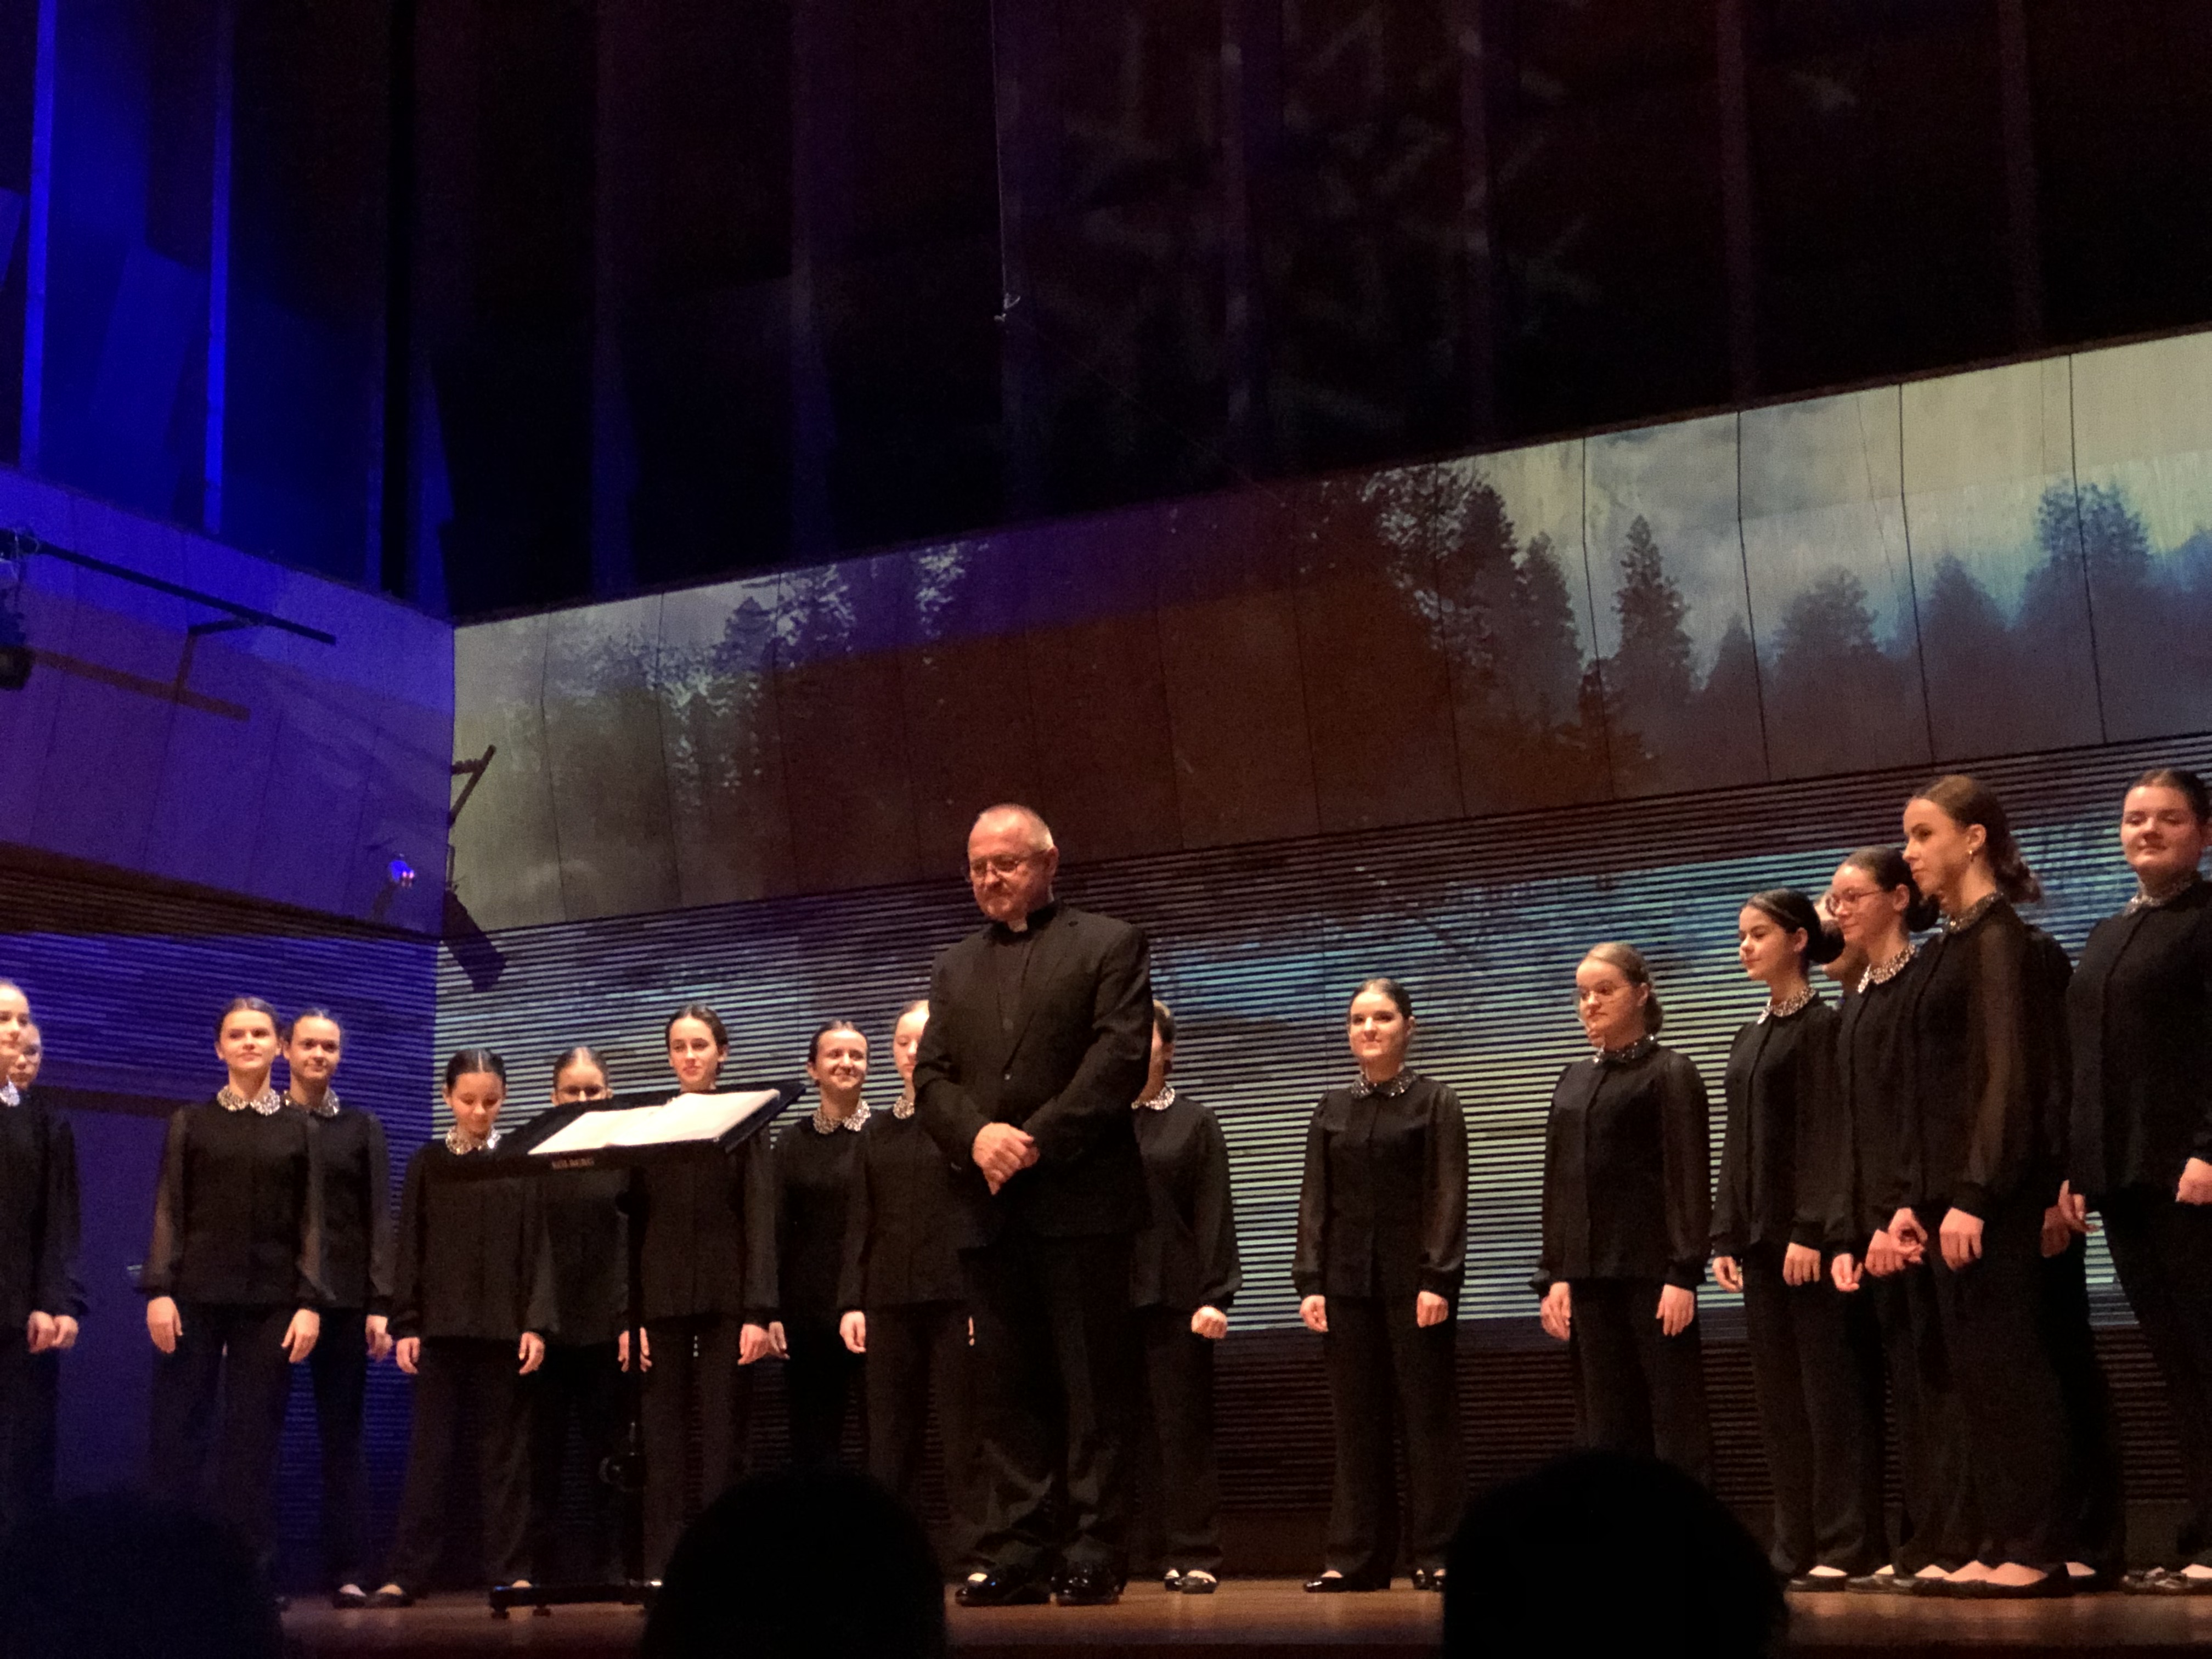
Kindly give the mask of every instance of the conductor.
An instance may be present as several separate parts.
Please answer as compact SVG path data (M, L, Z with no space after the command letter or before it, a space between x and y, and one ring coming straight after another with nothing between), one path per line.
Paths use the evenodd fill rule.
M968 837L968 870L974 896L990 925L948 948L936 963L915 1080L922 1125L956 1167L960 1237L975 1327L975 1372L986 1508L978 1553L985 1570L959 1590L963 1605L988 1607L1055 1600L1064 1606L1112 1603L1124 1582L1135 1373L1128 1303L1132 1236L1147 1218L1146 1177L1128 1107L1146 1081L1152 1013L1147 939L1135 927L1059 903L1053 893L1059 855L1048 825L1033 810L1009 804L983 811Z

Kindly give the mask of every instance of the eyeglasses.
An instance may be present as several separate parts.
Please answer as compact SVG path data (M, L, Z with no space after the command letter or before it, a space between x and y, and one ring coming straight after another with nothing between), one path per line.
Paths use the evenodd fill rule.
M993 875L1009 878L1018 874L1026 866L1042 855L1038 851L1016 854L1002 854L969 861L967 872L971 882L980 883Z
M1876 889L1851 890L1831 888L1826 896L1828 907L1832 912L1839 913L1854 907L1861 902L1877 896L1881 890Z

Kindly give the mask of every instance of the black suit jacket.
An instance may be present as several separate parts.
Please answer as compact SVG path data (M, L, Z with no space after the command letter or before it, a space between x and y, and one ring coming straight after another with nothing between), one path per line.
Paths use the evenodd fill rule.
M1009 933L994 924L956 944L940 955L933 976L929 1018L915 1071L919 1113L927 1131L959 1170L954 1183L963 1248L988 1243L1011 1225L1042 1237L1081 1237L1134 1231L1148 1218L1146 1180L1129 1109L1147 1078L1152 1015L1148 944L1141 931L1113 920L1054 903L1036 914L1020 1000L1007 1030L1001 1021L993 952ZM971 1157L975 1135L994 1121L1016 1125L1036 1139L1040 1159L993 1196Z
M85 1310L84 1292L77 1274L80 1229L78 1171L72 1131L65 1115L45 1105L34 1087L15 1109L0 1108L0 1339L9 1332L20 1341L28 1315L34 1310L82 1319Z

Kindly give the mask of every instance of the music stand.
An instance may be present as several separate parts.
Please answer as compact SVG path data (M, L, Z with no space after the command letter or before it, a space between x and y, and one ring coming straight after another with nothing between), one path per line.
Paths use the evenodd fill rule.
M644 1248L647 1225L647 1171L657 1166L728 1155L763 1130L805 1092L806 1082L791 1079L752 1090L721 1090L721 1094L771 1094L775 1099L717 1138L611 1146L549 1154L534 1151L590 1112L622 1111L666 1104L672 1097L666 1092L630 1093L560 1107L540 1114L502 1141L503 1158L485 1160L465 1173L476 1179L524 1178L556 1179L567 1173L612 1169L627 1171L626 1186L617 1204L624 1216L627 1273L625 1323L631 1363L625 1372L623 1446L603 1462L598 1478L616 1488L621 1498L624 1581L614 1583L497 1585L488 1592L492 1617L505 1620L512 1607L529 1606L536 1616L549 1616L554 1606L616 1603L649 1607L658 1584L645 1577L643 1506L647 1469L642 1424L644 1297Z

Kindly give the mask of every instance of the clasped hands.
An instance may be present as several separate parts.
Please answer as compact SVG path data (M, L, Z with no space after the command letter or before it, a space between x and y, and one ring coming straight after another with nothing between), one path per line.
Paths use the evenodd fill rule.
M1017 1174L1038 1164L1040 1155L1035 1139L1012 1124L992 1122L978 1131L970 1146L973 1162L984 1176L991 1193L997 1194Z

